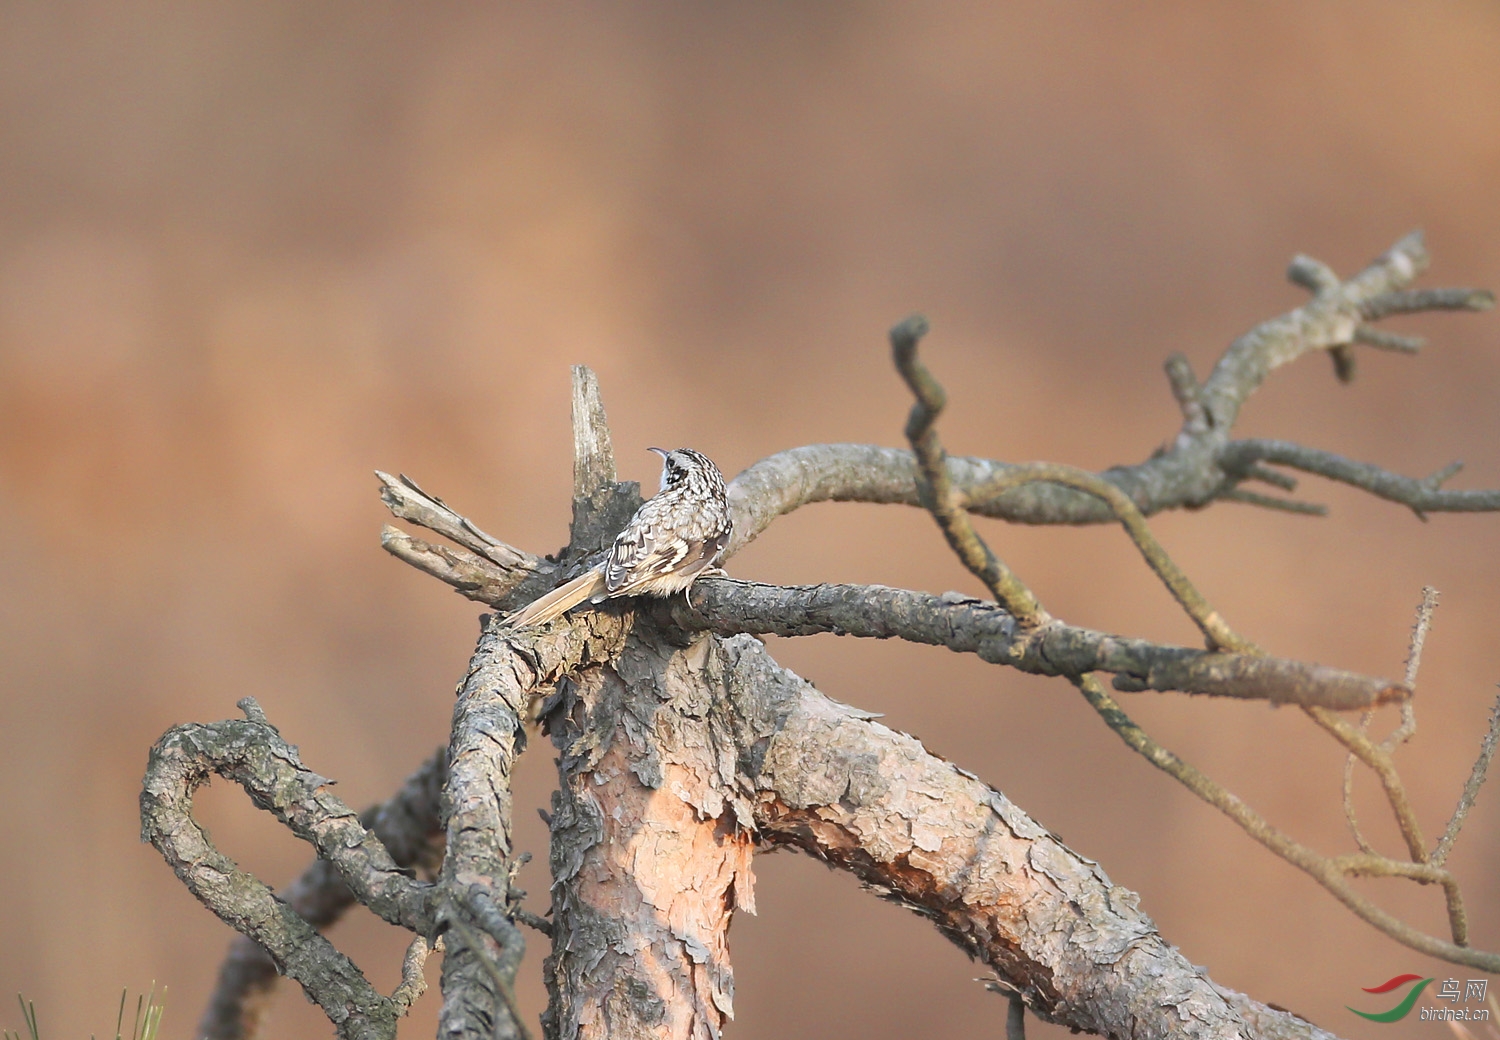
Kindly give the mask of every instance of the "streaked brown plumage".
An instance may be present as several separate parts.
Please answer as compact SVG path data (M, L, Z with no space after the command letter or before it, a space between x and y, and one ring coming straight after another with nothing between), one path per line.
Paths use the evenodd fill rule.
M731 521L726 487L722 474L710 459L691 449L650 448L664 457L660 493L644 503L617 537L605 562L527 605L507 619L507 627L520 628L544 624L586 600L596 603L621 596L648 595L664 597L680 591L686 593L699 573L716 565L730 537Z

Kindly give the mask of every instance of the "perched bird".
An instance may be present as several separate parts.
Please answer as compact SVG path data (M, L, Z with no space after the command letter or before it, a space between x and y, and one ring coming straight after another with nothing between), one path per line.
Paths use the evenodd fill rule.
M684 447L671 451L652 447L664 460L659 493L641 506L616 539L604 563L531 602L506 620L507 627L522 628L546 623L586 600L596 604L612 598L636 595L666 597L680 591L687 594L696 576L716 565L729 540L732 525L724 476L711 460L698 452Z

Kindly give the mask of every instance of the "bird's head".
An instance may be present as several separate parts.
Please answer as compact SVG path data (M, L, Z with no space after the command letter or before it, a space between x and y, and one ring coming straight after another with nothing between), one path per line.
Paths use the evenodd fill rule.
M718 475L718 471L713 462L698 452L688 448L669 450L657 447L648 449L662 456L664 464L660 484L660 490L664 491L682 484L697 474L706 480L708 474Z

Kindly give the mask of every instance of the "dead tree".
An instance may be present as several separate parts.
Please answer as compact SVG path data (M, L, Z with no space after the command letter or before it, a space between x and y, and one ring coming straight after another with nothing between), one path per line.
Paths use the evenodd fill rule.
M811 445L768 456L733 480L734 554L785 512L825 499L922 506L994 600L872 586L774 586L719 577L699 581L689 601L610 603L529 631L510 631L490 615L457 693L451 740L389 801L358 815L345 806L248 699L243 720L174 727L152 750L142 798L143 832L201 901L239 932L199 1032L212 1038L249 1037L278 973L294 977L346 1038L386 1038L423 987L421 968L430 949L443 949L441 1038L527 1037L511 989L528 927L549 938L547 1037L716 1037L732 1009L733 983L725 935L734 910L753 907L752 860L758 850L790 846L854 874L874 893L910 907L995 974L994 988L1010 997L1009 1030L1019 1034L1023 1010L1082 1031L1116 1037L1327 1037L1312 1024L1217 985L1166 942L1130 893L992 788L857 709L832 701L770 657L757 634L909 639L1071 682L1124 742L1239 824L1252 839L1303 870L1365 921L1413 949L1488 972L1500 971L1500 955L1469 946L1461 893L1444 862L1485 773L1497 736L1495 719L1454 816L1435 844L1424 838L1391 756L1411 731L1416 667L1432 597L1425 605L1401 682L1270 656L1233 630L1150 536L1145 516L1229 500L1308 514L1321 507L1247 485L1293 492L1292 469L1348 484L1417 512L1500 510L1500 492L1444 489L1457 465L1414 479L1296 443L1231 437L1240 408L1274 368L1321 349L1347 381L1356 345L1414 353L1420 342L1375 328L1389 314L1490 307L1488 292L1409 288L1428 263L1420 237L1412 234L1347 282L1319 262L1299 256L1288 272L1313 298L1237 339L1201 384L1180 355L1165 366L1184 421L1173 442L1146 461L1094 474L1063 466L947 457L936 432L944 391L917 356L925 321L910 318L891 331L896 366L916 397L907 427L911 451L852 444ZM1292 840L1237 797L1159 744L1128 716L1115 694L1149 689L1294 704L1378 777L1406 845L1405 859L1379 855L1353 827L1356 851L1327 855ZM386 527L383 547L473 599L508 611L594 564L641 500L637 485L618 481L596 380L582 368L574 370L575 476L571 540L556 557L538 557L492 537L408 479L380 475L382 496L395 516L445 537L448 547ZM974 530L971 514L1034 524L1119 523L1203 634L1204 648L1173 646L1076 627L1052 615ZM193 792L215 772L234 781L317 851L319 859L279 897L216 850L191 814ZM526 909L515 887L509 776L534 714L559 752L559 783L550 812L551 920ZM386 997L318 933L356 901L414 934L399 990ZM1450 934L1424 935L1357 893L1350 877L1397 876L1444 891ZM1400 712L1397 728L1382 741L1368 735L1369 712L1385 704Z

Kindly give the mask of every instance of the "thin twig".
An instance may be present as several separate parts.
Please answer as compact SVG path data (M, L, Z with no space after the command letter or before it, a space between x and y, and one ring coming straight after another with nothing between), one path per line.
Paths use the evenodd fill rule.
M1407 655L1404 682L1408 689L1414 691L1422 650L1438 598L1438 591L1429 585L1423 588L1423 599L1417 610ZM1343 774L1343 808L1355 841L1362 851L1373 853L1373 849L1360 830L1353 805L1353 780L1356 755L1351 751L1346 759ZM1408 699L1400 703L1401 721L1396 729L1376 746L1387 755L1413 735L1416 729L1416 718L1413 703ZM1374 713L1367 711L1362 715L1356 728L1360 734L1366 735ZM1394 775L1394 764L1389 770Z
M1183 418L1184 428L1194 434L1205 433L1209 425L1208 417L1200 398L1200 386L1187 358L1181 352L1175 352L1167 358L1164 366L1172 392Z
M1357 726L1334 713L1320 707L1305 707L1304 711L1321 727L1341 743L1373 771L1380 780L1410 855L1416 862L1426 862L1427 853L1420 825L1389 753L1374 743Z
M1341 281L1335 271L1327 263L1303 254L1297 254L1289 264L1286 274L1288 280L1316 295L1328 293L1339 288Z
M1324 504L1281 498L1262 494L1239 487L1231 487L1217 496L1219 500L1236 502L1273 510L1301 515L1320 516L1328 516L1328 507Z
M1422 338L1402 335L1361 325L1354 330L1353 341L1376 349L1413 355L1419 353L1426 343Z
M1423 648L1429 630L1439 594L1432 586L1423 586L1423 602L1419 605L1408 649L1405 671L1405 685L1414 692ZM1400 704L1400 723L1380 744L1381 749L1388 753L1409 740L1416 733L1417 723L1414 705L1410 700Z
M1343 772L1342 795L1344 813L1354 839L1361 851L1373 855L1377 853L1364 836L1358 823L1353 803L1353 787L1355 756L1351 753L1346 756ZM1372 715L1372 712L1365 712L1361 718L1360 727L1361 733L1365 730Z
M1247 439L1226 443L1218 458L1226 473L1239 474L1256 462L1268 462L1292 467L1355 487L1387 500L1408 506L1422 519L1429 512L1500 511L1500 490L1442 490L1440 485L1458 471L1452 464L1424 478L1407 477L1371 464L1354 461L1335 454L1289 442L1265 439Z
M551 922L529 910L519 906L513 908L511 912L516 921L526 925L541 933L550 939L554 933Z
M1134 723L1092 675L1073 677L1074 683L1099 715L1131 748L1237 823L1246 833L1281 858L1307 873L1360 918L1407 947L1448 961L1500 973L1500 954L1474 950L1456 936L1454 942L1447 942L1413 928L1366 899L1351 887L1345 877L1346 864L1363 868L1361 872L1373 872L1373 861L1331 860L1289 838L1234 795L1160 745ZM1407 864L1407 876L1414 876L1421 868L1434 869L1428 864ZM1389 873L1399 873L1397 861L1389 861ZM1438 884L1445 873L1429 875ZM1444 884L1445 891L1456 891L1456 885Z
M1454 310L1483 311L1492 308L1495 302L1494 294L1487 290L1463 288L1431 288L1414 290L1395 290L1379 294L1361 303L1358 310L1366 321L1375 321L1391 315L1436 310Z
M1431 856L1431 862L1440 865L1444 863L1486 778L1488 769L1500 737L1500 696L1491 711L1487 733L1482 742L1480 751L1466 783L1457 806Z
M1418 608L1414 623L1405 665L1405 685L1415 690L1417 675L1420 667L1421 655L1439 596L1438 590L1431 586L1424 586L1422 590L1423 599Z
M947 466L947 457L934 425L946 402L946 394L917 356L917 346L929 327L924 316L912 316L891 329L890 336L896 366L916 398L905 429L923 479L917 492L963 564L986 585L998 602L1028 628L1037 627L1050 619L1036 597L991 550L974 528L966 510L959 503Z
M1254 645L1235 634L1224 620L1170 557L1155 538L1135 504L1118 488L1087 471L1064 465L1051 463L1030 463L1017 466L994 479L985 492L999 494L1011 488L1034 482L1053 483L1087 492L1105 501L1124 528L1149 566L1205 636L1211 649L1220 649L1241 653L1259 653Z
M425 937L417 936L411 941L404 956L401 971L401 982L393 993L390 999L400 1015L405 1015L415 1001L425 993L427 987L424 971L425 964L431 950Z
M1288 492L1295 491L1299 483L1295 477L1262 465L1252 465L1246 469L1243 475L1244 479L1255 480L1272 485Z

